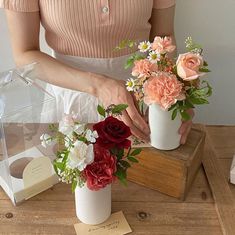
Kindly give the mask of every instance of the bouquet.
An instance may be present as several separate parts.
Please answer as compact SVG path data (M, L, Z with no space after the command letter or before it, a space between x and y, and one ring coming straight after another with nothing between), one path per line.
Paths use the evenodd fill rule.
M189 120L191 117L186 110L194 108L197 105L208 104L208 98L212 93L212 89L207 81L202 81L201 77L211 71L208 68L208 64L203 57L203 50L201 46L193 42L192 38L189 37L185 40L187 52L183 54L180 54L176 60L170 58L169 54L173 52L175 48L170 37L158 37L157 35L152 43L148 41L141 42L138 46L139 50L130 57L127 61L125 68L132 67L132 77L127 80L126 85L128 91L133 92L140 106L140 109L143 113L143 104L151 105L152 104L157 104L165 111L172 111L171 116L173 121L179 113L183 121L184 120ZM128 47L133 48L137 44L129 39L121 43L116 49L121 49L127 46Z
M85 182L90 190L97 191L114 182L117 177L122 183L126 184L126 179L127 169L131 166L130 162L138 162L136 157L141 151L141 149L136 149L132 150L131 146L131 142L128 138L132 135L129 127L125 125L122 121L118 120L118 116L127 108L127 105L122 104L118 105L112 105L105 109L99 105L97 110L104 120L93 125L93 127L76 120L77 116L73 113L69 115L64 115L64 119L59 122L59 126L54 124L50 125L50 129L53 135L45 134L41 136L42 145L45 147L56 143L58 148L56 159L54 161L54 168L61 181L63 182L72 184L72 189L74 192L77 186L83 187Z

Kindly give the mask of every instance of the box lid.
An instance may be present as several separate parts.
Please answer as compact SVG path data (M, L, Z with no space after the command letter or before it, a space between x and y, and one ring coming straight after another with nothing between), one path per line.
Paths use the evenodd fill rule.
M37 63L32 63L34 64L27 65L21 68L15 69L10 70L2 73L0 73L0 119L8 119L16 114L29 111L33 106L35 112L31 114L36 115L44 103L53 101L55 98L51 94L47 92L45 88L45 84L38 79L37 74ZM27 115L23 118L27 119Z

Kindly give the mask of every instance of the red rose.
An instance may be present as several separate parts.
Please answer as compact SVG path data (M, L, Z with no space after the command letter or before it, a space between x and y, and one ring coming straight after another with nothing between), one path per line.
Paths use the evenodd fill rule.
M100 122L94 125L93 129L97 131L99 138L97 139L97 143L101 146L108 149L115 148L115 147L120 148L129 148L131 145L131 141L127 139L131 134L130 128L124 124L125 123L111 116Z
M96 143L94 146L94 162L89 165L85 168L84 173L87 181L87 187L91 190L92 190L96 191L105 187L109 184L111 184L116 178L114 175L117 169L116 166L117 161L115 156L110 155L110 151L100 146Z

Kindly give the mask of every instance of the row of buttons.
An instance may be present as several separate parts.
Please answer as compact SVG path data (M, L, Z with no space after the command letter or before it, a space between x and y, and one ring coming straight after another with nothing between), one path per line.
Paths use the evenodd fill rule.
M107 6L103 7L102 12L104 13L108 13L109 12L109 8L110 7Z

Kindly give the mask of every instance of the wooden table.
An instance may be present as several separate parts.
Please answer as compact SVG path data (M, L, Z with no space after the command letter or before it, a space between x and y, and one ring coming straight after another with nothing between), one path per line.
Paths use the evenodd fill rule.
M112 211L115 212L122 210L133 230L133 235L164 235L168 234L175 235L219 235L224 233L221 224L221 219L216 209L216 205L203 167L201 167L185 202L181 201L135 184L129 183L127 188L116 182L113 186L112 196L113 198ZM45 192L40 194L17 207L12 206L10 201L0 188L0 234L3 235L13 234L26 235L42 234L47 235L57 235L61 234L66 235L75 235L73 224L77 223L78 221L75 215L74 198L68 185L59 184ZM232 157L235 152L235 127L213 126L207 126L206 129L209 135L218 159L220 169L223 171L224 176L228 177ZM235 199L235 186L229 184L229 188ZM231 218L225 218L229 224ZM222 216L226 215L226 210Z

